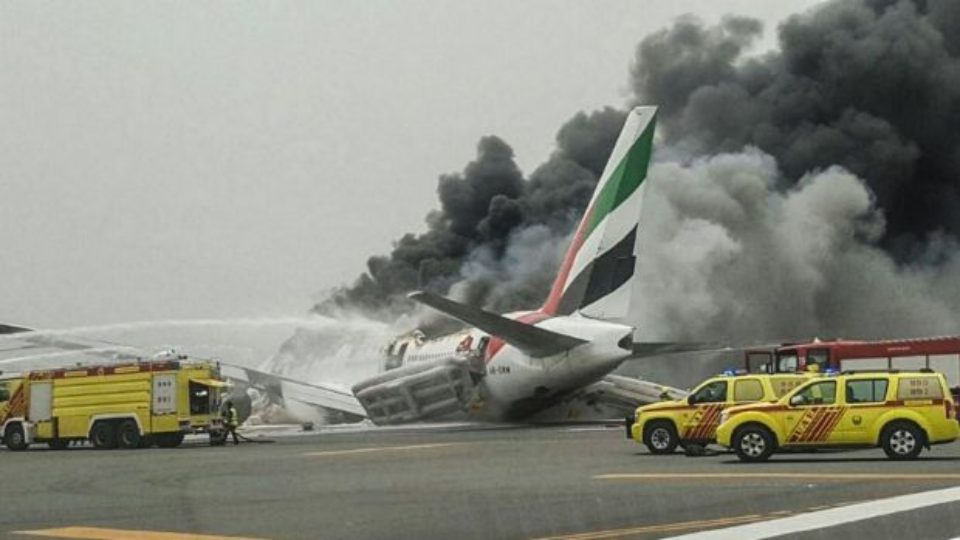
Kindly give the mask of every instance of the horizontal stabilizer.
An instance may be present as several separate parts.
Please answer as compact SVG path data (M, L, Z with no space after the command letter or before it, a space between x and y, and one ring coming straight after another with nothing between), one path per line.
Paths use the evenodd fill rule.
M10 325L0 323L0 334L9 334L27 332L33 331L31 329L27 328Z
M528 324L516 321L481 309L468 306L429 292L422 291L411 293L409 297L492 335L521 350L533 357L542 357L555 355L583 344L588 341L571 336L550 331Z

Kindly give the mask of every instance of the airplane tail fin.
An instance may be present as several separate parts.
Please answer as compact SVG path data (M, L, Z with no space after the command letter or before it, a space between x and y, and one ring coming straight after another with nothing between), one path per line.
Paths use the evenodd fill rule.
M631 283L635 270L637 237L641 203L651 155L657 107L637 107L630 112L589 204L571 242L549 295L541 311L550 315L568 315L578 311L588 317L606 320L621 321L627 317L632 292Z

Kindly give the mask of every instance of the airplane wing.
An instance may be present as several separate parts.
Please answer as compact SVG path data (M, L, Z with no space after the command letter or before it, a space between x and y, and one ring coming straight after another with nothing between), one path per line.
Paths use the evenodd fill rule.
M366 418L366 413L360 403L350 391L325 384L307 383L276 374L269 373L238 365L221 362L221 372L229 381L249 386L275 395L285 400L291 400L313 406L320 407Z
M630 412L640 405L657 402L666 399L680 399L686 396L687 392L677 388L642 379L612 374L609 374L599 381L584 388L584 398L615 406L619 406Z
M71 361L83 360L88 361L101 361L105 359L113 361L125 361L134 360L143 356L143 352L133 347L101 340L94 340L75 337L64 338L55 331L45 331L24 327L0 323L0 365L11 365L29 363L36 367L51 363L58 363L63 361L61 357L66 357Z
M535 357L551 356L588 342L572 336L549 331L529 324L516 321L481 309L468 306L426 291L421 291L408 294L409 298L434 308L441 312L478 328Z
M637 377L610 374L596 382L574 391L552 406L532 417L535 423L597 422L607 422L614 420L621 422L624 417L633 415L636 407L669 399L682 399L688 394L684 390Z

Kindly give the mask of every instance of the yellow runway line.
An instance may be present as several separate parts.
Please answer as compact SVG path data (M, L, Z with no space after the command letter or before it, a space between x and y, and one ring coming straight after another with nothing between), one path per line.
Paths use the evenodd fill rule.
M331 451L315 452L304 453L303 456L314 457L325 457L362 454L384 452L420 450L449 447L464 444L462 443L438 443L436 444L428 444L401 446L383 447L373 447Z
M93 527L65 527L39 530L21 531L14 531L14 534L54 538L64 538L76 540L263 540L245 537L166 532L154 531L110 529Z
M960 480L960 473L885 473L738 473L613 473L592 476L596 480L750 480L785 479L808 480L832 480L836 481L851 480L934 480L941 481Z
M766 516L758 514L693 521L617 529L539 538L535 540L598 540L623 537L649 533L681 531L691 529L720 527L728 525L743 524L763 520Z

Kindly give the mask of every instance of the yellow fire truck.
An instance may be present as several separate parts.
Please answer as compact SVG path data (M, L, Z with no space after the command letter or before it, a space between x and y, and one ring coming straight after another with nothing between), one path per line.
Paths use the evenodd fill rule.
M0 434L5 445L12 450L23 450L33 443L45 443L54 449L65 449L71 442L88 440L97 448L179 447L186 433L208 433L212 444L222 443L224 433L219 411L221 393L226 384L222 379L217 364L205 361L191 361L181 357L175 360L168 360L30 371L15 377L0 379Z

